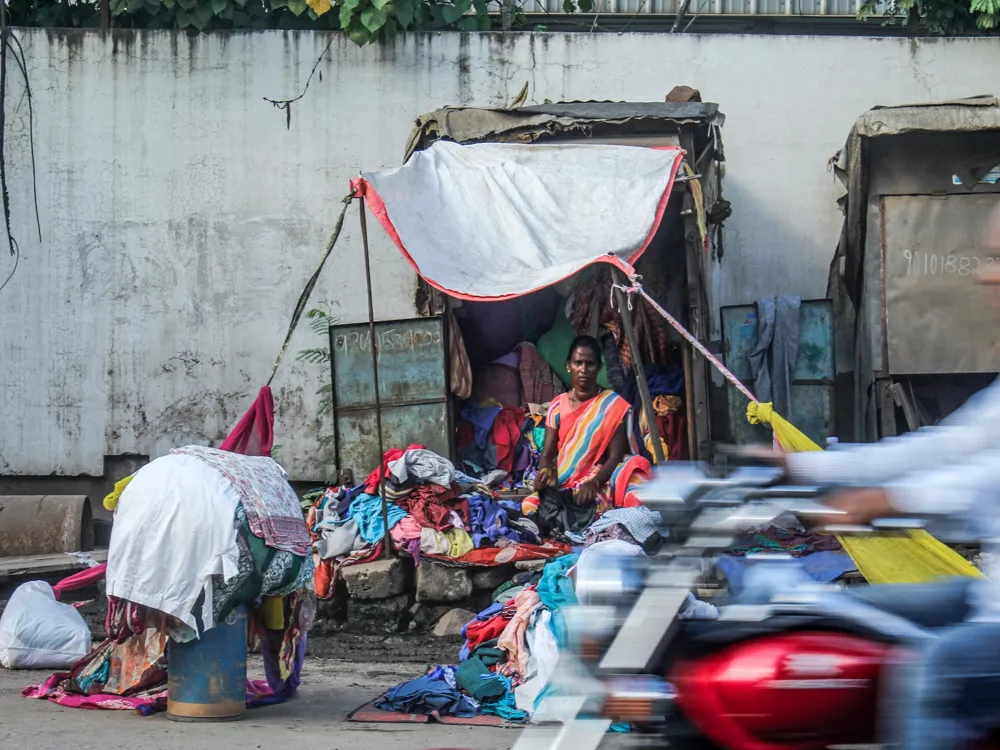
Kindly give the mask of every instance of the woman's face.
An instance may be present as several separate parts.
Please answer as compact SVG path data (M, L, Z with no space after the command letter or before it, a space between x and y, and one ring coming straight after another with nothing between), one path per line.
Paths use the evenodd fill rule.
M594 390L600 366L598 355L589 347L580 346L572 351L568 364L568 368L574 388L578 391L588 393Z

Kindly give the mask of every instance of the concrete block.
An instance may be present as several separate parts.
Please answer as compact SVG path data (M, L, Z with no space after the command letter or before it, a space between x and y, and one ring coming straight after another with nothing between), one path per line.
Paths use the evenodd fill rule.
M409 598L405 595L400 595L387 598L369 600L353 599L348 601L347 610L347 622L343 630L356 633L394 633L400 631L402 621L410 605Z
M512 579L516 572L514 565L510 564L477 570L472 573L472 581L474 589L480 590L483 589L494 590L504 583Z
M385 599L402 594L405 586L405 571L403 561L399 557L367 563L342 567L342 573L350 599L367 600Z
M460 601L470 596L473 590L471 579L466 569L449 567L424 559L420 563L417 569L416 582L416 602L451 602Z
M433 635L440 637L460 636L462 628L476 617L476 613L462 609L456 608L450 610L438 621L433 630Z

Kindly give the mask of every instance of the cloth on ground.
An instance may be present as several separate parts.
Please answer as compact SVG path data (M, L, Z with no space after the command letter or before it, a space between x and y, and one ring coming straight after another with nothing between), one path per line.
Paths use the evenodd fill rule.
M526 638L529 655L529 670L528 679L514 689L517 708L530 713L534 712L539 695L549 682L559 660L559 647L550 627L552 612L543 608L535 611L534 620L529 628Z
M463 556L459 562L465 565L490 567L513 562L544 559L556 557L568 553L572 548L568 545L553 541L549 541L542 545L522 543L515 546L503 547L486 547L475 549Z
M752 530L745 536L740 538L726 551L728 555L739 556L763 552L774 552L779 551L797 557L821 551L842 552L842 546L835 536L806 531L801 531L773 526Z
M659 514L642 505L628 508L616 508L605 513L590 526L587 531L588 536L597 534L615 525L622 525L636 541L643 545L654 534L658 533L662 520Z
M406 451L425 449L425 446L418 444L411 444L405 449L392 448L384 454L382 467L376 467L369 475L366 479L364 485L364 491L368 494L378 494L380 481L380 471L384 472L384 479L388 479L390 476L389 464L403 456Z
M478 702L495 701L503 697L507 691L506 685L493 674L479 656L474 655L456 667L455 672L456 683L458 687Z
M564 618L560 611L563 607L575 605L577 601L573 582L569 575L569 571L575 566L579 558L575 553L548 562L543 570L542 577L537 587L537 592L543 606L552 612L553 616L551 621L553 633L560 644L565 644L567 640L567 632Z
M857 568L850 556L843 552L823 551L807 555L798 559L797 563L810 578L820 583L828 583ZM743 579L750 563L745 558L722 555L717 560L718 569L727 580L731 593L738 595L743 589Z
M389 473L392 479L400 483L406 482L409 478L433 483L440 486L450 487L456 470L450 461L427 449L415 449L404 452L402 456L389 464Z
M200 446L187 446L171 451L171 455L182 455L194 458L211 467L232 483L246 511L252 532L263 539L269 547L300 555L308 554L310 547L308 532L303 523L301 505L282 468L268 456L247 456Z
M609 563L615 560L627 561L633 558L645 559L646 555L641 547L619 540L608 540L586 547L580 554L576 567L578 576L590 580L599 580L604 577L601 572L608 568ZM579 603L585 606L591 603L586 594L582 595L578 593ZM638 576L638 572L632 574Z
M622 541L642 547L622 524L616 523L595 533L591 533L589 529L585 536L584 547L586 548L603 541L614 540Z
M467 496L473 543L477 548L487 544L492 544L503 538L518 542L522 541L537 542L537 535L524 534L520 528L514 528L510 525L508 508L495 500L492 496L481 493L477 493ZM535 538L523 538L527 536L532 536Z
M139 604L173 616L193 629L197 624L192 609L201 594L205 594L201 617L207 628L213 626L213 576L218 575L225 581L238 575L240 555L233 518L243 499L234 484L216 469L192 455L170 453L153 461L138 471L120 498L111 535L107 573L107 595ZM303 533L305 528L298 510Z
M326 527L318 526L322 533L321 539L314 546L321 559L326 560L346 555L352 552L363 548L366 543L362 537L356 521L352 518L343 523L333 524Z
M422 541L423 529L411 515L407 514L390 530L390 535L397 548L406 550L418 564L422 548Z
M382 710L426 715L431 714L469 718L478 715L478 705L470 698L462 694L457 686L454 667L437 667L427 675L391 688L373 705Z
M533 589L526 589L516 596L507 606L516 608L515 613L499 637L498 647L506 651L509 656L508 661L498 667L497 672L511 678L518 685L528 673L528 652L525 638L528 626L533 612L541 606L541 601L537 592Z
M461 636L466 640L460 653L460 659L463 661L468 658L470 652L483 645L486 641L481 640L477 642L476 646L471 646L468 639L468 631L469 627L477 623L481 623L491 619L502 611L503 606L499 604L493 604L488 607L477 614L475 618L469 622L465 624L461 630Z
M485 620L477 620L467 625L465 633L470 652L483 643L499 638L509 623L510 618L503 615L505 614L501 611Z
M679 613L680 619L693 620L716 620L719 616L719 612L718 608L711 604L697 599L691 592L688 592L685 602Z
M347 518L356 522L361 537L367 544L373 544L382 540L386 534L385 523L382 514L382 500L377 495L361 494L350 505ZM388 524L390 529L402 520L407 512L396 504L387 503Z
M754 391L760 402L772 402L776 411L789 419L793 419L791 393L799 346L801 297L785 295L779 297L762 299L757 302L758 320L758 339L755 348L747 355L754 379Z

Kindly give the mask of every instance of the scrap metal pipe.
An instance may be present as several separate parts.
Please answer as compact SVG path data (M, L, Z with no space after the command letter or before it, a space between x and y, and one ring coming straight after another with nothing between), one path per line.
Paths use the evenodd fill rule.
M91 504L88 497L83 495L36 495L32 496L0 496L0 557L10 557L91 551L94 546L94 530Z

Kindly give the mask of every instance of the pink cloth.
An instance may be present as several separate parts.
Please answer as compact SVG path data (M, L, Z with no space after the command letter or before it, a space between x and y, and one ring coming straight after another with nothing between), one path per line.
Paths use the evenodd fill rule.
M539 596L534 588L528 588L517 594L509 605L516 607L516 612L499 637L497 648L508 651L508 660L503 671L505 675L512 678L516 685L528 675L529 651L526 644L526 633L532 613L541 605Z
M91 568L74 574L60 581L52 587L55 598L59 600L64 592L77 590L83 588L104 578L106 572L107 564L106 562Z
M273 445L273 426L274 420L272 391L268 386L263 386L251 407L220 446L220 450L254 456L271 456Z

